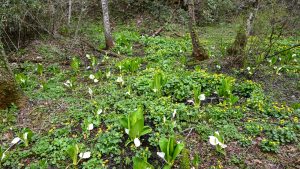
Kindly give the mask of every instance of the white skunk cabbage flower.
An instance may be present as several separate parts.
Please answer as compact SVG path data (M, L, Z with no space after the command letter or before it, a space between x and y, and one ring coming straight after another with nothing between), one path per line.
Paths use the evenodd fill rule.
M21 139L18 137L17 137L13 139L11 143L11 144L15 144L19 142Z
M102 109L98 109L97 114L99 115L104 111Z
M175 108L173 114L172 112L172 117L175 118L177 111Z
M165 153L163 152L157 152L157 154L160 158L165 159Z
M86 54L86 57L89 59L91 59L91 56L88 54Z
M124 80L123 80L122 76L119 76L116 81L117 82L123 85L124 84Z
M92 73L90 76L89 74L89 79L93 80L94 78L95 80L95 77Z
M138 147L142 144L141 143L139 139L140 138L135 138L134 141L135 146Z
M91 154L91 152L83 152L85 153L81 153L80 152L79 157L83 159L87 159L90 158Z
M93 124L89 124L87 129L91 131L92 130L94 129L94 125Z
M93 92L91 88L88 88L88 93L91 95L93 95Z
M215 146L219 145L223 148L226 148L227 146L227 145L220 142L217 137L213 136L209 136L209 141L211 145ZM216 135L220 135L219 134L218 130L217 132L215 132Z
M199 96L199 100L204 101L206 99L205 94L200 94Z

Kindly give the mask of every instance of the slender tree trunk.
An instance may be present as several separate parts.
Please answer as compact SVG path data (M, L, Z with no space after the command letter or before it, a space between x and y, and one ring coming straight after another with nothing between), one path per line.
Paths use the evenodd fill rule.
M69 0L68 5L68 24L69 26L71 22L72 8L72 0Z
M259 8L259 0L255 0L252 4L252 8L248 18L246 22L246 26L245 28L245 24L242 24L238 31L234 42L232 45L227 51L230 56L236 56L234 57L241 56L239 57L243 56L244 52L245 49L247 45L248 37L253 34L253 23L257 12Z
M253 5L253 8L249 15L248 19L247 20L247 24L246 33L247 37L253 34L253 22L256 16L259 6L258 3L260 2L257 0L253 3L252 7Z
M190 35L192 40L193 50L192 56L196 59L202 61L208 59L209 57L206 51L203 46L201 46L195 27L196 27L195 17L194 0L188 0L188 5L189 21L188 25L189 27Z
M4 109L11 105L13 103L19 105L22 97L22 94L17 84L16 83L14 76L10 68L7 60L5 54L2 43L0 40L0 109Z
M114 42L111 34L111 30L109 18L109 13L108 4L107 0L101 0L102 5L103 19L104 26L104 30L106 45L106 49L110 49L110 48L114 47Z

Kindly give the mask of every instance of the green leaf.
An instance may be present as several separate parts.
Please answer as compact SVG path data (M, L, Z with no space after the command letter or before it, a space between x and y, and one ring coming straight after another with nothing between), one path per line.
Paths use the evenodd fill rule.
M146 161L143 160L143 159L136 157L134 157L133 160L133 169L154 169L154 167Z
M174 137L170 137L169 140L169 154L171 157L174 151L174 147L175 141Z
M133 123L133 127L132 125L129 131L129 135L131 139L138 138L139 138L141 133L142 133L144 126L144 121L142 120L138 120L134 125Z
M162 138L161 140L160 138L159 144L161 151L165 153L165 155L168 155L168 149L167 151L168 147L168 140L166 138Z
M171 165L166 165L162 168L165 169L171 169Z
M3 151L1 146L0 148L0 161L2 161L2 156L3 158L4 149Z
M129 129L128 118L126 117L122 118L121 117L120 122L121 126L125 128Z
M77 144L73 145L68 147L70 148L67 149L67 153L72 160L73 161L73 165L77 165L78 156L77 158L77 156L79 152L79 148Z
M172 160L173 162L180 153L184 147L184 144L182 143L178 144L177 143L176 147L172 156Z
M140 136L142 136L148 134L152 132L152 129L148 126L144 126L144 127L141 133L140 132Z

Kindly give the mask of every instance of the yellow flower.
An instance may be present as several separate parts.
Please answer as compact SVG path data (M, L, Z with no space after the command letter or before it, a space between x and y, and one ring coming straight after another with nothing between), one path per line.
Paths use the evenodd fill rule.
M298 117L294 117L293 120L295 123L299 123L299 121Z

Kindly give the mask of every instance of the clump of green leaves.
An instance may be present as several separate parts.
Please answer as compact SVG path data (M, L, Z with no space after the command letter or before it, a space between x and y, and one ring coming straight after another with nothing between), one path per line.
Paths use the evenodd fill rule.
M167 80L162 71L158 71L154 74L153 79L151 86L152 90L160 96L162 91L163 86L166 84Z
M260 146L261 146L261 147L263 151L272 152L278 152L279 150L280 143L276 141L265 139L263 139Z
M168 138L164 138L160 139L159 144L159 145L161 152L157 152L158 156L159 156L167 163L164 167L164 169L170 169L173 165L175 160L184 148L184 144L182 143L176 142L175 138L176 137L172 136L167 139Z
M91 152L88 152L80 153L80 150L78 144L73 144L75 145L71 145L67 148L66 152L72 160L72 165L77 166L82 159L86 159L90 158L91 154ZM78 157L79 155L80 159L78 161ZM67 167L68 168L70 165Z
M80 68L80 59L76 58L78 57L73 57L71 61L71 66L72 70L76 73L78 73L78 72Z
M18 133L19 138L24 142L25 146L26 147L30 146L29 145L30 140L31 141L33 134L33 133L29 128L25 128L19 135Z
M209 136L209 140L210 144L216 147L216 151L221 154L225 155L225 151L224 149L228 146L224 144L224 137L220 135L220 133L219 132L215 132L213 136Z
M116 65L120 70L121 71L129 72L131 73L135 73L139 68L141 63L141 59L139 58L132 58L128 59L125 59L120 62L119 61Z
M131 113L126 117L122 118L120 121L121 125L125 128L125 132L129 135L129 139L126 143L127 146L130 142L134 141L136 147L140 146L141 142L140 144L139 138L144 135L149 133L153 130L148 126L144 126L144 117L143 110L142 106L138 106L137 110Z
M197 107L199 107L201 103L201 101L205 100L205 95L203 94L201 94L201 87L194 86L193 88L194 98L194 105Z
M230 106L234 104L238 101L239 98L238 97L233 95L233 80L230 78L224 78L221 80L221 84L218 89L218 95L221 97L227 98L228 99L223 102L226 104L228 103Z
M18 84L20 84L21 87L27 87L28 86L28 82L29 78L24 74L22 73L18 73L20 74L15 74L15 78Z

